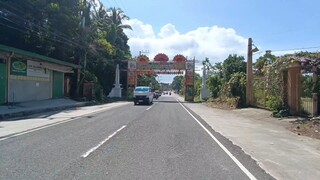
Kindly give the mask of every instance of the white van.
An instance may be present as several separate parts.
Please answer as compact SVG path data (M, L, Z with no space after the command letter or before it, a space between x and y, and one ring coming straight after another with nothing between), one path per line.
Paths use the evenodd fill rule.
M150 104L148 105L152 104L153 100L153 92L151 92L151 88L147 86L137 86L134 91L133 99L134 101L134 105L143 103L146 104Z

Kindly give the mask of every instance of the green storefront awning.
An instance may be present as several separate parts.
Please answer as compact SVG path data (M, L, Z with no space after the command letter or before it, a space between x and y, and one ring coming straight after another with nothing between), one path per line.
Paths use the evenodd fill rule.
M7 52L14 52L16 54L22 55L27 57L39 59L44 61L53 63L70 67L78 69L82 68L81 67L81 66L56 59L45 56L35 53L19 49L4 45L0 44L0 50Z

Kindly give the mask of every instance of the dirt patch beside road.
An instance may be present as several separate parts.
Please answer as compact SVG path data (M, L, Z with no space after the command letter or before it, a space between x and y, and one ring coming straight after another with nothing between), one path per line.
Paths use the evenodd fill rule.
M227 103L225 100L219 99L214 99L210 101L207 102L203 104L205 104L205 105L210 107L215 108L221 109L228 110L236 109L237 107L237 102L234 100L229 100Z
M288 129L293 132L299 135L306 136L313 138L320 139L320 119L312 119L310 120L299 120L293 121L291 126Z

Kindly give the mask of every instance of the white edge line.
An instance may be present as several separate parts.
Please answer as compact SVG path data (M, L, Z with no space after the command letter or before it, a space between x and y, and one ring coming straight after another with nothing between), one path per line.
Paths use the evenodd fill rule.
M60 121L45 125L31 129L27 130L23 132L15 133L11 135L8 135L2 138L0 138L0 142L1 141L15 137L26 134L37 131L43 129L51 127L57 125L69 122L70 121L76 120L84 117L85 116L91 115L98 114L103 111L110 110L114 108L119 107L119 106L113 106L111 107L107 107L104 109L103 109L93 112L86 114L73 118L72 117L68 119ZM121 104L120 106L125 105L127 104Z
M126 127L126 125L123 126L119 129L110 135L105 139L102 141L96 146L92 148L82 155L81 157L86 158L88 156L102 145L105 143L114 136L120 131Z
M239 160L237 160L235 156L233 156L231 152L215 137L213 135L196 117L183 105L181 103L178 99L176 99L180 105L184 108L193 119L207 132L211 137L225 152L238 166L251 180L257 180L242 164Z

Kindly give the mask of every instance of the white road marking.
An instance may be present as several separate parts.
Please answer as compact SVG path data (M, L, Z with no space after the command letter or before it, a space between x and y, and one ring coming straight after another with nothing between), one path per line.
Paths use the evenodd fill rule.
M146 110L150 110L153 106L151 106L146 109Z
M105 143L120 131L126 127L126 125L123 126L119 129L110 135L104 140L102 141L96 146L92 148L80 157L86 158L88 156L102 145Z
M233 156L231 152L215 137L213 135L196 117L183 105L181 103L178 99L176 99L179 104L183 107L194 120L207 132L210 136L225 152L238 166L251 180L257 180L241 163L239 160L237 160L235 156Z

